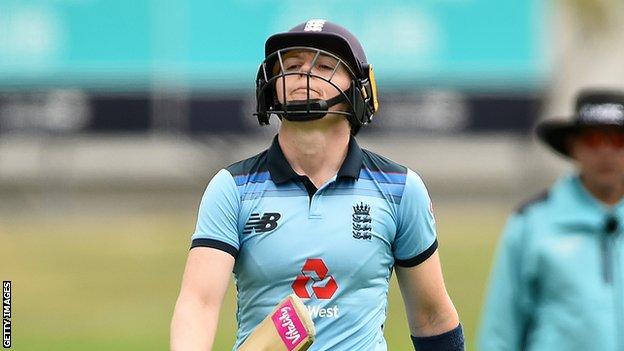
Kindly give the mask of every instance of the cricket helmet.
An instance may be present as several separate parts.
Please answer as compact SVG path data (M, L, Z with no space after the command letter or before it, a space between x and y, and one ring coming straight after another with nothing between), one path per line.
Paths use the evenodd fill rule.
M331 111L345 116L351 125L352 133L356 134L362 125L370 123L374 114L378 111L378 102L375 79L372 67L368 62L363 49L356 37L346 29L338 25L322 19L313 19L296 26L287 32L275 34L268 38L265 44L265 59L260 65L256 79L257 117L260 125L268 125L271 114L292 121L307 121L323 118L332 106L344 102L348 107L346 111ZM347 90L343 90L332 81L333 75L329 78L313 73L311 69L307 72L286 72L283 65L283 55L292 50L308 50L316 54L313 63L321 55L330 56L337 61L334 74L339 65L343 65L350 76L351 84ZM307 79L308 99L287 101L284 93L283 104L279 102L276 89L276 82L281 79L283 84L287 75L305 75ZM328 100L310 99L310 78L323 80L338 90L338 95Z

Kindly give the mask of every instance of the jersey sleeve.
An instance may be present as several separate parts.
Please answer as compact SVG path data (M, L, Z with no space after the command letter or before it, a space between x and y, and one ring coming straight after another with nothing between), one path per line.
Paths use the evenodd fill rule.
M240 206L240 199L236 184L231 174L226 170L222 168L213 178L209 183L204 193L200 204L196 228L192 238L191 248L198 247L209 247L221 250L230 254L236 258L238 254L239 247L238 226L238 217Z
M404 267L410 267L415 266L423 262L433 254L437 248L437 242L434 216L431 201L427 190L421 178L414 172L408 169L407 171L404 192L402 196L398 211L397 231L393 247L393 253L396 265Z

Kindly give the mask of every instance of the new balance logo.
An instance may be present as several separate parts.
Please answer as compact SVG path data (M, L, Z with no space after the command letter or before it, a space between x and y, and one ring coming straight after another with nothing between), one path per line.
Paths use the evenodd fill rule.
M277 228L278 223L277 222L281 217L280 213L264 213L262 216L258 213L252 213L249 218L244 227L243 234L249 234L253 232L260 233L268 232L273 230Z

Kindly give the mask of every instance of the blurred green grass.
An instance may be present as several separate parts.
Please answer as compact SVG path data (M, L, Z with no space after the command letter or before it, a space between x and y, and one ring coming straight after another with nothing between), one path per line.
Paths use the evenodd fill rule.
M13 349L18 351L129 350L168 350L169 325L181 278L195 219L193 210L186 213L145 213L129 215L86 215L2 218L0 222L1 279L13 281ZM484 285L487 278L492 252L506 214L499 206L483 206L467 203L446 206L438 204L437 215L440 250L447 288L460 314L468 340L469 349L473 349L473 337L477 326ZM386 335L390 350L410 350L408 331L399 291L393 278L391 287ZM221 314L221 323L214 350L230 350L235 330L235 303L234 288L230 287Z

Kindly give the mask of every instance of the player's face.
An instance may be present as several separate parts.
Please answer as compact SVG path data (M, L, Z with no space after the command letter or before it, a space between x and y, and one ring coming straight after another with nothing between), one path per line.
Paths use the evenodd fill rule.
M309 95L309 99L318 99L327 100L337 96L340 92L331 84L327 81L330 81L344 91L350 87L351 79L349 74L344 64L339 64L335 58L321 54L317 56L317 51L294 50L283 54L283 72L288 73L298 73L286 75L283 81L280 77L276 82L276 87L277 97L280 103L284 103L284 95L287 101L296 101L307 100ZM275 73L282 72L282 68L278 62L274 68ZM323 79L316 77L310 75L309 86L309 91L307 75L308 72L313 75L322 77ZM341 109L345 109L343 105Z
M595 184L607 187L620 186L624 180L624 130L606 127L594 127L584 129L572 137L570 141L571 154L576 161L584 178Z

